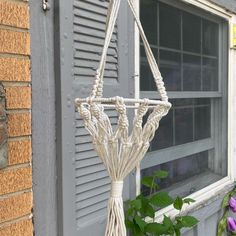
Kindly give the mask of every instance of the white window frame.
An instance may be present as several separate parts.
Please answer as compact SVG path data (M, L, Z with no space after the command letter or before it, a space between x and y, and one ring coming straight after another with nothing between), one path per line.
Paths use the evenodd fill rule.
M230 47L230 43L229 41L228 54L228 125L227 129L228 143L227 149L228 148L227 156L228 164L228 172L227 176L216 182L188 196L196 200L196 202L190 205L186 205L183 210L183 212L192 210L197 208L205 202L218 195L224 191L222 190L228 190L233 186L236 179L236 124L235 120L236 114L236 68L233 64L236 60L236 50ZM211 14L224 18L227 22L230 30L231 25L236 23L236 14L230 13L226 9L206 0L180 0L181 2L186 3L199 8L199 9L204 10ZM139 75L140 71L140 39L138 30L135 25L134 37L135 41L134 54L134 64L135 78L134 82L135 92L135 98L140 98L140 79ZM179 213L171 205L157 212L155 216L156 221L160 221L160 220L164 214L173 217ZM138 195L140 192L140 167L137 167L136 182L136 194ZM136 6L137 12L139 12L140 0L136 0ZM230 34L229 39L230 41Z

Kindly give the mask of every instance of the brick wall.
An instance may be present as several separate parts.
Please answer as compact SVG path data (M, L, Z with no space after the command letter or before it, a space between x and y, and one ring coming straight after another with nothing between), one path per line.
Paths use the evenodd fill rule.
M6 93L6 107L8 116L7 120L8 138L8 166L0 171L0 236L33 236L32 215L32 175L31 158L32 154L31 147L31 90L30 67L30 47L29 24L29 5L27 0L0 0L0 82L2 82Z

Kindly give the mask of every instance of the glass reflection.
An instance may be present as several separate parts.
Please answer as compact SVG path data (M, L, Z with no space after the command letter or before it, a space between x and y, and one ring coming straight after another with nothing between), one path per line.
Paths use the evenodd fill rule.
M160 50L160 70L162 74L162 76L164 80L167 91L176 91L181 90L181 58L180 53L170 52L171 51Z

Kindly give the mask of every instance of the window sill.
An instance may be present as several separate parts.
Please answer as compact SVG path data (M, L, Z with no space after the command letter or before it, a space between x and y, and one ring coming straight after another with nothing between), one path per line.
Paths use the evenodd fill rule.
M185 205L182 210L181 214L186 214L191 211L199 209L206 206L212 202L212 199L216 200L218 198L225 194L232 189L234 185L234 181L233 181L228 177L226 177L222 179L213 184L198 191L188 196L196 201L190 205ZM168 216L172 218L173 218L179 214L179 211L175 210L172 206L170 206L156 212L155 217L155 222L159 222L162 221L164 215ZM152 219L148 217L147 216L146 221L151 223Z

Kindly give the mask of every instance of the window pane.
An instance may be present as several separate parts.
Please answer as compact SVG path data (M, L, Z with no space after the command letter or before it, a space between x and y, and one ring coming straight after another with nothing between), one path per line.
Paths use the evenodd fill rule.
M223 176L214 173L209 167L209 162L210 156L208 151L203 152L192 155L170 162L148 168L141 171L141 177L147 176L151 176L155 171L159 170L163 170L167 171L169 175L166 179L158 180L157 183L161 188L169 192L172 196L176 197L178 195L184 197L217 181L223 177ZM141 192L145 195L149 195L150 193L149 189L142 185Z
M156 1L152 0L147 1L145 0L141 0L140 13L141 21L146 35L149 42L150 43L156 45L157 45L157 5ZM152 20L150 25L150 19Z
M140 64L140 87L142 91L151 91L156 90L156 86L153 78L152 73L150 69L150 67L147 61L145 52L143 46L141 46L140 55L141 53ZM153 53L157 60L157 51L156 49L152 49Z
M151 144L151 151L152 151L165 148L172 146L173 146L173 111L171 110L168 114L167 116L163 117L161 121L160 120L160 125L153 140ZM166 138L163 138L164 137Z
M186 91L200 91L201 89L201 59L199 56L195 56L183 54L183 90Z
M203 20L203 54L208 55L218 56L218 44L219 32L219 28L218 24L211 22L207 20Z
M200 53L201 47L201 18L188 13L183 12L183 49L186 51Z
M169 177L158 182L158 184L172 195L186 196L226 176L227 172L227 134L226 132L227 112L222 105L223 98L195 98L198 94L205 97L208 93L204 92L207 91L218 91L219 87L219 65L219 61L225 60L227 56L225 52L224 58L219 58L219 51L225 51L221 48L224 43L219 44L220 32L220 23L216 23L212 21L204 19L201 15L194 15L194 11L189 13L183 10L155 0L156 6L151 9L144 7L151 14L146 14L144 21L148 21L149 25L144 27L150 27L147 31L151 30L150 25L154 25L155 30L149 33L151 38L156 38L157 43L154 51L156 58L158 55L158 64L167 90L170 96L176 98L171 100L172 107L168 115L160 121L160 125L152 142L147 156L151 158L146 163L144 159L144 166L154 165L141 171L142 176L149 176L155 171L160 169L169 171ZM155 85L150 75L142 60L141 73L141 90L156 91ZM149 195L149 190L142 186L142 192ZM226 85L226 79L222 79L222 88L224 89ZM188 98L192 94L194 98L183 99L186 95ZM158 15L153 16L154 8ZM203 93L197 93L193 91L204 91Z
M177 91L181 90L181 58L180 53L170 52L171 51L160 50L160 70L163 77L164 81L167 91Z
M190 108L181 108L175 109L174 115L175 119L175 144L178 145L190 142L194 141L193 140L193 110L190 106Z
M160 20L160 46L165 47L171 48L180 49L181 41L180 42L181 37L181 33L180 26L181 26L180 21L180 10L177 9L172 7L165 4L160 3L160 14L159 12Z
M217 91L218 89L218 61L217 59L203 58L203 90L206 91Z
M211 123L210 125L211 116L210 101L209 99L205 99L205 102L203 99L203 104L199 103L197 104L199 105L195 105L194 110L194 132L195 140L201 140L199 139L209 138L211 134Z
M210 138L211 134L211 100L203 98L201 99L176 99L170 100L172 107L170 111L167 116L162 118L160 125L152 142L149 151L154 151L166 148L173 146L184 144L203 139Z

